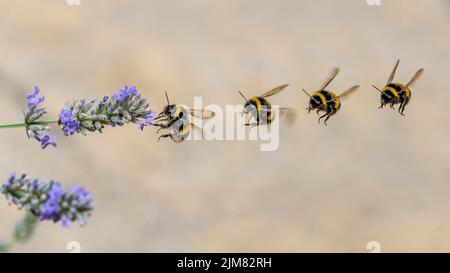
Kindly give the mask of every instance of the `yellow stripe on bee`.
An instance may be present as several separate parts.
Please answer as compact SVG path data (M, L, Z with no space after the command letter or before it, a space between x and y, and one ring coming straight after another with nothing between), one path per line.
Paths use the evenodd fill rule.
M410 87L404 86L406 85L399 83L394 84L400 88L398 89L401 89L403 93L404 91L407 98L408 96L408 99L411 95L411 92L409 88Z
M321 100L323 106L326 107L327 105L327 101L324 95L319 91L316 92L312 95L314 96L318 96Z
M259 98L255 96L251 98L253 99L252 100L255 102L256 106L257 113L258 115L260 114L261 106L261 102Z
M271 109L267 119L268 119L268 123L271 123L273 120L275 116L275 114L273 110Z
M393 87L385 86L387 87L384 87L382 91L384 92L385 91L390 91L398 100L399 96L399 95L395 88Z
M333 99L335 103L334 109L335 107L335 109L339 109L341 104L340 99L338 96L331 92L329 92L333 98Z
M178 105L176 105L175 108L175 113L174 111L173 117L178 117L178 116L182 110L182 107Z
M409 88L410 87L405 87L404 90L405 93L407 98L411 97L411 92Z
M188 135L190 133L191 125L189 124L185 125L187 126L183 126L182 130L179 131L179 134L183 136Z

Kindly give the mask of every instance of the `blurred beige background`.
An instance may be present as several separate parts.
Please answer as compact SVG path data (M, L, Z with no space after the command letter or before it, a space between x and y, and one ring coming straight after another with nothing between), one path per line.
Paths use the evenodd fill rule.
M450 0L383 0L380 7L369 7L365 0L276 1L264 0L201 0L169 1L81 0L81 6L68 6L65 0L0 0L0 112L2 121L21 121L26 95L37 83L46 96L50 116L55 116L68 98L98 97L115 92L126 84L136 85L158 111L165 105L164 89L174 101L192 106L194 96L203 96L204 103L237 104L243 102L236 90L257 95L283 82L292 84L285 92L272 98L273 103L299 109L299 116L293 128L282 125L280 148L275 152L259 152L259 142L186 142L178 146L166 140L157 144L154 128L141 132L133 125L122 128L107 128L103 134L65 138L60 135L58 148L42 151L37 143L27 140L22 129L0 131L0 179L5 180L11 171L24 172L39 178L63 181L67 187L80 182L93 193L95 210L87 226L64 229L59 225L42 223L30 243L15 246L14 251L64 252L68 241L80 241L83 251L135 252L186 251L222 251L365 252L368 241L380 241L383 251L450 251L450 116L449 112L450 30ZM341 66L341 73L329 88L339 92L354 84L361 84L361 90L343 103L341 111L329 121L328 127L317 124L317 115L304 112L308 99L297 90L318 88L333 66ZM412 89L413 99L406 109L406 118L390 110L379 111L379 94L369 85L385 83L396 58L402 59L396 79L405 83L419 67L425 67L425 74ZM0 235L6 237L24 213L0 199Z

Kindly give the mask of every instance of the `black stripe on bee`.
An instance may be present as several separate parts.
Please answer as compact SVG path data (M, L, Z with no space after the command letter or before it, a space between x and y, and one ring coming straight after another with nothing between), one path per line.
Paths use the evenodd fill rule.
M383 94L389 98L394 98L395 96L391 90L385 90L382 94L383 96Z
M271 105L266 99L262 98L260 98L261 107L260 105L260 107L265 110L267 110L271 109Z
M324 90L320 91L320 93L324 95L326 99L327 103L328 102L333 100L333 98L330 93Z
M325 97L327 103L326 104L326 109L333 110L331 109L336 109L338 108L334 99L334 98L330 92L325 90L323 90L319 92Z
M325 108L327 104L325 96L324 97L321 93L322 96L317 95L313 95L311 99L309 104L311 109L323 109ZM321 99L324 98L324 100Z
M389 84L388 87L390 87L394 88L397 92L398 93L403 90L402 89L403 87L401 85L393 83Z
M259 98L260 102L260 113L259 111L260 116L259 118L261 122L267 123L271 123L273 117L271 113L272 112L271 107L272 107L270 103L265 99L263 98Z

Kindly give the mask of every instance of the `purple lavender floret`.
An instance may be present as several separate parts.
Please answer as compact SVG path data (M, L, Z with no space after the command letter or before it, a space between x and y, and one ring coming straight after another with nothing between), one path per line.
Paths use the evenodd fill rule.
M13 173L2 187L1 191L5 196L8 202L16 205L20 208L24 208L42 221L46 221L61 222L64 227L69 227L71 223L76 221L83 226L94 208L91 206L92 198L91 194L82 187L77 186L67 191L63 191L61 183L53 181L47 183L41 182L36 179L30 179L25 175L17 176Z
M55 139L56 139L56 136L52 135L39 135L38 137L42 148L44 149L50 146L56 147L58 145L54 142L50 140Z
M60 183L54 183L51 188L47 193L48 198L46 202L42 205L40 216L40 220L43 221L47 220L51 220L56 222L59 218L59 212L61 209L59 203L59 201L63 194Z
M44 96L38 97L40 90L38 86L35 86L35 90L33 93L29 93L27 96L28 103L28 107L36 107L45 100L45 98Z
M50 127L46 124L42 123L40 119L48 112L44 108L39 106L45 100L45 96L39 96L40 90L36 85L34 92L27 95L27 102L28 102L26 110L24 112L26 128L28 138L33 138L37 140L40 144L43 149L47 148L49 146L55 147L57 146L55 142L50 140L57 138L55 136L46 134L47 131L50 131Z
M60 124L62 128L62 129L65 136L72 135L76 133L80 132L80 126L77 120L70 120Z
M134 86L130 87L126 86L124 87L126 88L119 90L119 92L113 95L115 99L116 99L120 102L122 102L126 100L126 99L137 95L138 93L137 88Z
M72 112L68 109L62 109L59 115L59 119L61 123L65 123L72 120Z
M88 100L82 99L78 101L69 101L61 111L59 117L59 123L61 128L66 136L78 133L85 135L89 132L93 132L97 131L101 133L105 126L122 126L129 123L136 123L142 131L146 127L151 126L156 114L150 109L146 99L140 95L136 87L130 87L126 86L110 97L106 96L95 107L96 99Z
M152 125L154 120L156 116L156 113L152 111L151 112L147 114L147 116L143 119L139 121L138 122L139 127L142 131L146 126L150 126Z
M59 116L59 122L65 136L76 134L75 133L81 132L80 131L80 126L77 120L73 119L71 110L66 108L63 108L60 113Z

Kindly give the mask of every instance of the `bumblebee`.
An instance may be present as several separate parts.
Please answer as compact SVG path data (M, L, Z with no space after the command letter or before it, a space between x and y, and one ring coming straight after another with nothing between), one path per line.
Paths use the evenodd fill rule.
M203 120L209 119L215 116L214 112L203 109L188 109L181 105L177 104L170 104L168 96L166 91L167 106L165 106L162 112L158 114L154 121L154 126L160 127L157 132L157 134L164 129L168 129L170 132L163 134L158 137L158 143L161 138L165 138L169 137L175 142L182 142L189 136L191 132L194 127L201 129L201 128L194 124L194 123L191 119L192 117L199 118Z
M331 91L325 90L330 83L332 82L339 72L339 68L335 68L319 90L310 95L306 90L302 89L305 94L310 98L309 105L307 109L309 114L311 110L316 110L318 116L321 111L325 111L325 114L319 117L318 121L320 122L322 118L325 118L324 123L326 125L329 118L338 112L341 106L341 99L351 94L359 88L359 85L353 86L338 96Z
M243 95L241 91L238 92L244 99L246 101L242 115L249 115L256 121L251 123L249 122L245 123L245 126L249 126L251 127L266 124L266 125L270 124L274 120L275 116L271 103L268 102L267 98L279 93L285 89L289 84L285 84L277 87L273 89L268 91L260 96L252 96L249 100ZM280 114L282 116L287 116L291 122L295 116L295 111L290 108L279 108Z
M380 89L374 85L371 85L380 92L381 96L380 100L381 104L380 109L384 107L385 105L389 104L392 109L396 109L394 107L395 104L400 104L398 111L401 115L405 116L404 115L405 106L409 103L411 96L411 92L410 87L422 74L424 70L423 68L419 69L413 76L411 80L405 85L400 83L394 83L392 82L395 76L395 74L401 60L397 60L393 70L390 75L386 85L383 89Z

